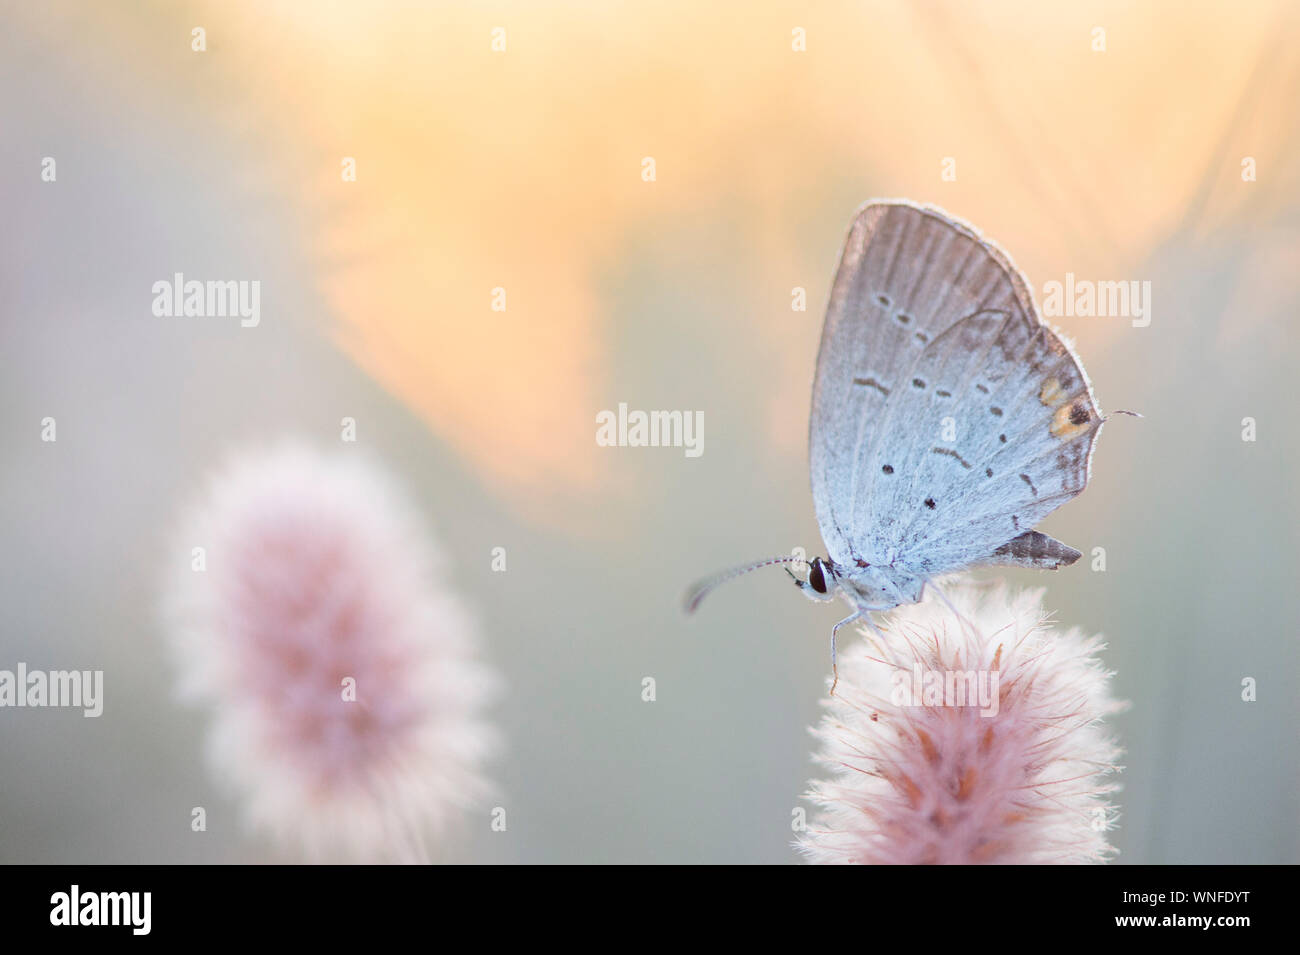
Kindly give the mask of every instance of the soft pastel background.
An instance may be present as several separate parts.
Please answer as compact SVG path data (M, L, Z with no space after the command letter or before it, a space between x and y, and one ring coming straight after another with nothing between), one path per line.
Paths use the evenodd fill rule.
M1104 546L1109 569L1006 576L1048 588L1059 621L1105 632L1118 695L1134 704L1115 724L1127 749L1121 862L1300 862L1297 436L1294 384L1300 298L1300 19L1292 3L729 3L521 3L132 2L7 4L0 16L0 529L0 667L104 668L106 712L0 710L0 862L252 861L281 858L241 832L202 763L203 716L177 706L155 612L178 511L225 452L291 434L335 445L342 416L411 489L454 562L449 581L478 612L488 655L510 686L494 714L509 747L493 767L510 828L492 833L486 812L466 818L442 858L479 861L792 862L790 818L812 773L810 736L828 668L826 634L842 609L805 603L776 571L730 585L688 620L677 602L688 581L719 566L800 546L821 552L806 475L806 413L822 308L852 210L868 197L906 195L970 219L1013 254L1037 290L1063 276L1153 283L1152 323L1065 317L1104 407L1143 411L1106 426L1089 490L1043 526L1085 552ZM152 283L173 274L262 281L262 324L152 316ZM595 446L595 413L618 405L704 411L705 453ZM208 833L189 831L192 805L209 807ZM58 443L41 443L39 421L57 417ZM341 157L356 156L359 181L340 181ZM1258 703L1240 702L1242 678L1258 679ZM39 180L43 156L57 158L57 184ZM506 547L508 571L491 572L490 548ZM642 677L657 679L658 702L641 702ZM793 287L808 289L808 311L790 310ZM207 29L207 53L189 49L194 26ZM1245 416L1258 419L1258 442L1240 440ZM656 158L658 181L641 181L644 156ZM957 181L940 180L942 158L956 159ZM1258 182L1241 181L1246 156L1257 160ZM496 286L507 288L507 311L490 310ZM807 52L791 50L793 28L806 29Z

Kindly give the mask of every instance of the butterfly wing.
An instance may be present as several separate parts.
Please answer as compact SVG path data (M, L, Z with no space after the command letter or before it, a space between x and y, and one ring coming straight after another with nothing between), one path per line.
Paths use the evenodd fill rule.
M1003 252L980 238L977 231L936 209L899 201L878 201L865 204L854 217L833 285L819 350L810 421L811 482L819 525L832 560L849 565L855 559L882 562L888 540L872 531L874 487L881 475L879 463L871 469L886 430L882 425L892 396L906 394L921 356L960 319L984 311L1002 311L1027 341L1040 326L1026 282Z
M1082 555L1079 551L1038 531L1030 531L1017 537L996 549L989 558L979 562L989 565L1002 565L1054 570L1074 563Z
M881 425L886 432L907 437L878 442L866 466L882 471L869 504L871 545L907 571L927 577L975 564L1003 563L1054 568L1074 561L1079 552L1044 535L1031 533L1035 524L1082 491L1088 482L1093 446L1102 421L1081 364L1053 331L1040 323L1030 332L1016 315L987 309L963 318L926 347L915 366L913 378L886 407Z

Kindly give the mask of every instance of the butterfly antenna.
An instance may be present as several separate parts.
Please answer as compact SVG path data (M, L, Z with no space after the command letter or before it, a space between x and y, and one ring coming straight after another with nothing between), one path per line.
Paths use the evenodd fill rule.
M757 561L722 571L695 584L686 592L684 606L687 613L693 612L707 595L718 586L734 578L766 566L805 562L805 558L784 555Z

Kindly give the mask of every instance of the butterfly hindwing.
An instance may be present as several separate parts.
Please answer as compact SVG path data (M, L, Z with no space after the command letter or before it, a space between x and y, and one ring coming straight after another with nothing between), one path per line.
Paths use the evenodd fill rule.
M896 553L899 565L928 576L976 564L1005 562L998 549L1033 529L1040 520L1082 491L1088 482L1092 448L1101 423L1086 377L1076 359L1050 328L1041 325L1023 344L1007 324L997 328L987 315L976 314L962 321L951 332L964 340L963 348L982 356L979 372L954 385L954 406L948 424L912 473L911 498L920 498L921 507L900 507L905 519L889 524L884 543ZM1045 562L1059 561L1060 555L1043 553ZM1019 557L1029 558L1028 550L1018 549Z

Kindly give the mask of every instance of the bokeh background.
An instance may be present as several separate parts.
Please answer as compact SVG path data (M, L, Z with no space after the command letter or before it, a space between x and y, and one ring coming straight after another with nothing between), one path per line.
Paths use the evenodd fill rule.
M491 715L507 745L492 767L510 827L493 833L487 812L466 815L439 858L499 862L793 862L791 814L814 771L809 734L828 675L827 634L842 607L807 604L776 570L729 585L688 620L678 602L690 580L727 564L800 546L822 553L806 476L806 415L823 306L852 210L870 196L911 196L970 220L1012 253L1036 289L1064 277L1152 282L1152 322L1064 317L1104 407L1143 411L1106 426L1088 490L1042 526L1085 552L1105 547L1107 571L1006 572L1016 583L1045 586L1059 622L1105 633L1118 695L1133 702L1115 726L1125 746L1121 863L1280 863L1300 860L1297 534L1300 445L1293 413L1300 290L1300 17L1290 3L732 3L728 4L214 2L6 3L0 33L0 527L0 667L103 668L107 708L97 721L72 710L0 710L0 862L235 862L285 859L242 831L203 762L204 715L178 706L156 612L178 514L225 454L289 435L335 447L342 416L409 489L452 560L448 581L476 611L487 656L509 688ZM174 274L262 281L262 324L152 316L152 284ZM595 414L618 406L704 411L704 453L596 446ZM190 832L191 806L208 807L208 832ZM57 443L39 440L44 416L58 419ZM44 156L57 158L57 183L40 181ZM491 548L506 547L507 572L491 571ZM1258 702L1241 702L1244 677L1258 680ZM343 156L356 157L357 182L341 181ZM807 289L808 311L791 310L792 288ZM641 702L644 676L657 680L657 702ZM207 52L191 51L192 28L206 29ZM1242 418L1257 419L1258 440L1242 441ZM657 181L642 181L642 158L655 158Z

